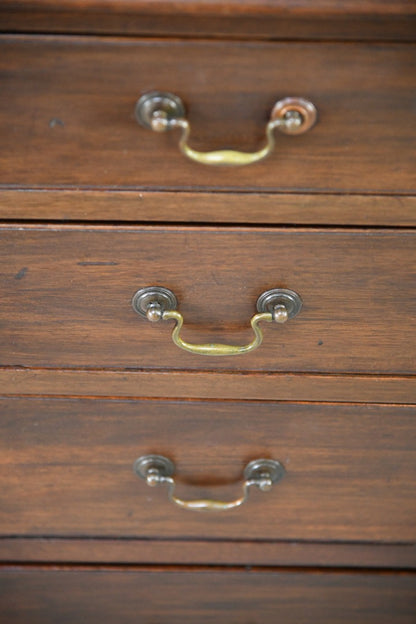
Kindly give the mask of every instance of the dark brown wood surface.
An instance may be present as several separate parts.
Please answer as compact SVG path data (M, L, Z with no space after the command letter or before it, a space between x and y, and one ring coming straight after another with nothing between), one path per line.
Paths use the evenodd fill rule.
M292 2L287 0L273 1L241 1L231 0L220 2L185 0L175 2L139 0L134 1L106 0L61 1L57 3L49 0L3 0L0 7L2 29L41 32L87 32L131 34L146 34L221 37L249 37L279 39L297 38L330 39L338 38L355 39L414 39L415 7L413 2L404 0L389 2L377 0L356 1L316 0L312 3L307 0Z
M416 55L414 45L386 44L288 43L206 42L72 37L2 36L0 48L0 132L3 144L0 156L0 185L28 187L227 190L344 193L415 194L415 124L411 124L416 83ZM275 102L286 96L303 96L314 102L319 112L319 123L307 133L296 137L278 134L274 154L263 162L242 168L208 167L189 161L179 153L177 132L160 135L140 127L134 118L134 105L141 94L154 89L168 90L184 98L192 128L191 145L199 151L230 147L251 152L262 146L266 121Z
M60 9L66 11L84 9L104 10L111 13L121 9L133 13L147 13L152 14L156 12L170 17L174 10L181 14L219 15L229 13L231 7L235 16L242 15L250 16L263 15L269 17L279 13L302 14L308 17L319 15L338 15L345 18L349 11L357 15L391 16L412 15L415 11L414 5L404 0L397 0L393 4L384 0L315 0L313 4L305 0L299 0L295 3L285 0L232 0L221 2L217 0L204 0L200 2L193 0L176 0L172 2L164 0L60 0ZM3 7L52 10L57 8L53 0L2 0Z
M352 622L365 624L413 624L416 604L416 574L397 574L308 572L283 570L269 571L170 570L166 571L131 568L124 569L88 568L16 568L1 569L0 620L3 624L14 622L21 624L54 624L58 622L100 622L104 624L151 624L183 624L184 620L205 624L226 624L244 622L267 624L276 620L276 615L287 624L346 624Z
M12 189L2 188L0 192L0 220L57 221L180 222L187 222L260 224L376 226L416 226L416 196L405 196L313 194L209 192L191 192L107 190L66 190Z
M0 386L3 395L26 396L36 395L88 397L135 397L231 399L335 402L416 404L416 378L412 376L340 375L328 374L252 373L248 375L229 371L161 371L143 370L129 371L78 369L43 369L0 367Z
M1 399L1 499L0 531L3 536L113 537L265 540L340 541L409 544L416 540L416 504L414 494L416 479L416 412L414 407L275 403L263 402L87 400L83 399L5 399ZM248 503L237 509L215 513L193 512L178 508L168 501L166 487L151 488L133 472L133 464L138 457L151 453L163 454L175 462L179 496L185 499L208 498L231 501L240 495L243 469L248 461L261 457L275 458L285 466L286 476L268 493L252 490Z
M412 543L393 544L360 542L356 543L252 540L254 541L233 540L162 539L74 538L0 537L0 561L10 563L55 563L59 562L107 564L164 565L241 565L323 567L359 569L365 568L411 570L416 569L416 545Z
M355 230L210 228L70 226L11 226L1 228L0 255L2 259L1 364L11 366L82 368L209 370L405 374L414 373L416 232L409 230ZM171 338L173 321L152 324L132 311L131 300L137 289L153 285L167 286L176 294L185 322L182 336L190 342L244 344L253 339L249 321L256 310L256 300L263 291L278 287L294 289L303 298L304 306L299 316L283 325L264 323L264 342L256 351L237 357L205 357L185 352L174 345Z

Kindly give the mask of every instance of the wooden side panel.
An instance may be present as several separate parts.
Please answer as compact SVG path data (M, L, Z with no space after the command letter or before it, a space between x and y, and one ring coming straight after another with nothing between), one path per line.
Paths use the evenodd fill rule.
M157 538L236 539L352 541L410 543L416 540L416 506L414 494L416 479L416 413L413 407L190 401L128 401L41 399L2 399L1 403L1 473L2 502L0 529L2 536L91 536ZM275 458L285 466L286 475L269 493L252 490L248 503L237 509L220 513L200 513L183 510L168 502L166 487L150 488L133 473L133 464L138 457L150 453L163 454L175 461L179 495L185 499L208 498L232 500L240 495L243 469L248 461L261 457Z
M411 124L416 80L416 57L414 45L342 44L168 41L144 41L67 37L2 37L0 49L0 133L2 137L0 186L102 188L230 190L310 192L415 194L415 126ZM189 161L178 152L178 133L156 134L139 126L134 117L135 103L142 93L156 89L168 90L184 98L192 128L191 146L202 151L231 147L245 151L256 151L264 142L265 125L276 100L289 96L303 96L313 101L319 111L319 123L308 133L294 137L277 133L275 153L263 162L247 167L206 167Z
M181 624L186 620L207 624L226 624L242 622L265 624L276 620L276 613L287 624L346 624L353 621L363 624L413 624L416 604L416 576L407 574L329 573L242 571L150 571L138 569L42 569L6 568L0 572L0 619L2 623L18 622L22 624L54 624L58 622L99 622L103 624L151 624Z
M411 374L415 369L414 353L416 284L416 235L414 231L250 229L226 228L219 230L204 228L34 226L30 227L2 227L0 254L2 265L1 286L3 295L0 316L2 327L0 342L2 365L38 367L144 369L263 371L341 373ZM182 336L191 343L224 343L244 345L253 338L249 321L255 312L258 295L271 288L289 288L300 294L304 304L299 316L283 325L265 323L263 344L254 352L234 357L205 357L185 352L174 345L171 338L172 321L151 324L132 310L131 299L139 288L153 285L167 286L176 294L185 322Z

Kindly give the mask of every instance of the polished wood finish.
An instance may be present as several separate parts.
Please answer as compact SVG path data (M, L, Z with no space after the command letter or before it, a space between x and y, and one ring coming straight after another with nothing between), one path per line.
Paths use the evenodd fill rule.
M85 367L114 369L272 371L276 372L409 374L414 372L415 290L416 238L413 230L341 230L183 227L29 226L11 226L2 227L0 253L5 269L1 279L3 298L0 315L3 326L0 345L3 365L36 367L73 368ZM304 306L299 316L283 325L265 324L263 345L253 353L231 357L202 357L185 352L174 345L171 338L172 322L150 323L136 314L131 307L132 296L141 287L161 284L174 291L185 319L183 334L188 341L198 343L221 342L242 345L252 339L249 321L254 313L257 298L262 292L274 287L291 288L302 296Z
M204 624L228 624L232 622L253 622L264 624L275 621L276 615L287 624L341 624L349 622L364 624L413 624L416 604L416 575L407 573L397 574L353 573L344 571L336 574L322 571L311 573L296 570L252 571L232 570L225 572L210 569L197 572L193 570L157 570L134 568L121 569L91 568L45 568L39 569L3 568L0 573L0 621L24 624L54 624L58 621L75 622L80 621L107 624L132 624L154 622L161 624L181 624L188 619Z
M160 14L171 16L173 10L181 14L191 15L196 14L204 16L227 14L231 8L235 16L242 15L253 17L261 15L269 17L283 12L292 17L301 14L310 18L315 16L338 15L344 18L348 12L358 16L372 15L384 17L386 20L395 16L408 16L415 13L415 7L405 0L398 0L393 4L384 0L315 0L313 4L305 0L299 0L291 6L286 0L276 0L272 2L265 0L227 0L221 3L216 0L205 0L201 2L194 0L177 0L173 3L166 0L114 0L60 0L60 9L64 11L73 10L81 10L85 12L89 9L105 11L110 14L118 10L129 11L133 16L135 12L154 14L156 10ZM16 0L3 0L3 6L9 8L36 10L57 10L56 4L51 0L26 0L22 3Z
M33 395L91 397L152 397L218 399L233 399L295 401L348 402L361 403L391 403L416 404L416 377L360 375L257 373L252 372L248 375L227 371L162 371L140 370L135 371L50 369L36 369L0 367L0 384L2 395L28 396Z
M416 544L345 543L299 542L293 541L285 542L261 540L256 541L197 539L178 540L166 539L160 540L103 538L26 538L28 537L0 538L0 561L6 562L47 563L67 562L76 563L136 564L189 565L301 566L305 568L316 567L395 569L416 569Z
M0 190L0 218L4 220L57 221L178 222L187 222L260 224L377 226L416 227L416 196L339 195L323 194L252 193L216 192L172 192L76 190L4 189Z
M416 85L416 6L413 1L363 0L5 0L0 3L0 215L1 303L0 316L0 623L171 624L271 624L414 624L416 610L416 518L415 235L416 215L414 97ZM269 113L275 101L290 94L310 98L319 110L318 124L304 136L288 137L276 132L276 150L268 160L246 168L210 168L191 163L178 153L178 133L158 135L139 127L132 112L140 93L165 88L184 98L192 128L191 145L200 151L225 147L253 151L261 145ZM152 326L131 311L134 290L154 283L174 289L185 318L184 337L195 342L245 343L252 337L248 325L259 292L275 286L294 288L305 301L300 317L283 326L264 326L265 340L260 350L243 358L202 358L179 351L170 341L171 322ZM170 505L165 487L151 489L132 472L134 459L144 453L163 453L176 461L179 496L235 499L240 493L244 465L255 457L276 457L286 466L286 476L268 492L252 491L247 505L224 514L190 513Z
M394 44L382 45L330 43L267 43L145 40L80 37L2 36L0 44L0 71L3 75L0 105L0 133L3 141L0 156L0 183L6 187L97 188L269 191L412 195L415 191L414 161L415 127L411 122L416 81L416 58L413 45ZM266 121L276 100L294 94L313 100L319 112L319 123L307 133L296 137L278 134L273 156L249 168L209 167L190 162L178 152L178 133L156 134L139 126L133 115L136 100L142 93L156 88L171 91L184 98L192 128L191 144L195 149L208 150L229 146L250 152L262 145Z
M399 543L411 543L416 541L414 484L416 477L416 412L414 407L274 403L264 402L87 400L86 399L1 399L1 482L4 490L0 526L2 536L23 536L179 538L259 540L365 541ZM231 501L240 493L243 468L249 460L261 457L275 458L283 463L288 474L269 492L252 491L248 503L237 510L220 513L199 513L181 510L167 501L166 487L150 488L134 474L132 467L138 456L156 452L171 458L177 466L178 494L185 498L218 498Z
M58 3L47 0L3 0L0 7L0 15L3 30L49 32L71 32L168 35L241 38L245 37L265 39L385 39L415 40L416 10L413 3L405 0L386 2L382 0L345 0L341 1L323 0L289 2L285 0L261 1L228 0L223 2L187 0L171 2L140 0L133 1L105 0L62 1Z

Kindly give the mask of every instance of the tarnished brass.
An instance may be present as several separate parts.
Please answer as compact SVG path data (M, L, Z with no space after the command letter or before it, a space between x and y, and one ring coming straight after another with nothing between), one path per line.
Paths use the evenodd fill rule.
M250 323L254 333L254 337L252 341L244 345L232 345L212 343L200 344L194 344L187 342L181 338L180 333L184 320L182 314L176 310L177 301L175 296L169 289L162 287L146 287L136 292L132 300L133 309L139 314L152 322L156 322L160 320L174 320L176 324L172 332L172 339L175 345L182 349L195 354L211 356L227 356L243 354L254 350L260 346L263 340L263 334L259 326L259 322L270 322L283 323L297 315L302 307L302 301L298 294L288 289L272 289L261 294L257 302L258 313L251 318Z
M137 313L151 321L157 321L161 319L163 311L168 310L176 309L177 305L177 299L171 290L158 286L156 287L148 287L138 290L133 297L132 304L133 308ZM158 314L153 315L151 311L156 309L160 310Z
M300 312L302 305L302 301L299 295L295 292L288 289L279 288L269 290L262 293L257 300L257 310L260 312L271 312L274 316L274 320L277 322L284 322L289 319L293 318Z
M176 483L173 477L175 467L172 461L164 456L156 455L147 455L138 458L134 465L134 470L137 475L146 481L151 488L163 484L168 485L168 497L171 502L184 509L195 511L226 511L240 506L248 500L249 490L253 485L265 493L285 475L285 469L278 461L270 459L257 459L250 462L244 469L243 493L241 497L228 502L208 499L191 500L187 501L175 496Z
M238 166L251 164L262 160L272 152L275 146L274 132L276 128L287 134L300 134L305 132L315 124L317 117L317 110L311 102L302 98L289 97L279 101L274 106L265 130L266 142L262 148L254 152L248 152L226 149L205 152L197 151L189 146L190 125L185 116L185 108L181 99L176 95L169 93L153 91L142 95L136 105L135 113L137 121L143 126L159 133L178 128L181 130L179 145L180 151L191 160L207 165L217 165Z
M273 322L273 315L269 313L256 314L251 318L250 323L254 333L254 339L247 344L240 346L214 343L212 344L192 344L185 341L179 336L183 323L183 317L178 311L168 311L163 313L163 320L175 319L176 323L172 333L172 339L175 344L182 349L195 354L213 356L228 356L242 354L252 351L259 347L263 340L263 333L258 325L261 321L268 322Z
M317 110L313 103L303 98L297 97L286 97L275 104L272 110L271 119L285 119L285 124L280 127L281 132L288 134L301 134L307 131L316 123L317 117ZM300 117L301 123L297 122Z

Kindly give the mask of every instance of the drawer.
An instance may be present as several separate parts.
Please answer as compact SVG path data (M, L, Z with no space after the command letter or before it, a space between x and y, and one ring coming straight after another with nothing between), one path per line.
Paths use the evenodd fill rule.
M1 83L0 128L3 149L0 158L0 185L13 187L164 189L259 190L310 193L415 193L414 161L415 127L412 123L416 70L415 45L407 44L288 43L203 41L145 40L52 36L2 36L0 60ZM144 93L155 89L172 92L184 99L191 128L190 143L195 150L206 151L228 148L251 152L263 145L266 121L275 102L290 95L311 100L318 110L319 122L307 133L292 137L276 131L276 147L269 159L246 167L211 167L189 161L178 152L178 130L158 135L138 125L134 117L135 102Z
M184 570L156 571L137 568L113 569L57 568L52 569L20 568L3 569L0 573L0 621L24 624L54 624L58 622L100 622L104 624L150 624L156 621L161 624L181 624L185 621L196 621L205 624L237 624L241 622L264 624L276 620L276 614L288 624L342 624L355 621L364 624L413 624L416 604L416 576L412 574L331 573L327 572L310 573L299 571L252 571Z
M0 311L2 366L77 368L223 370L405 374L414 372L416 233L410 230L355 230L210 228L70 226L5 226L1 229L2 287L3 299ZM208 357L187 352L174 344L171 337L174 320L151 323L134 312L131 301L137 289L154 285L167 287L176 295L184 323L180 336L192 344L224 343L243 346L254 338L249 321L256 312L256 301L260 294L273 288L291 289L301 296L304 305L296 317L283 324L260 322L265 339L257 350L231 357Z
M414 494L416 479L416 408L405 406L214 401L130 400L3 398L1 402L1 486L3 491L0 530L2 536L120 537L185 539L278 540L413 543L416 538L416 504ZM137 458L149 454L164 455L176 465L177 496L183 500L210 499L232 502L242 494L243 469L250 460L265 458L279 460L286 474L267 493L251 486L248 500L238 508L220 511L198 512L181 508L168 501L166 483L151 488L133 472L133 466Z

